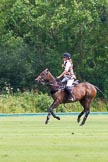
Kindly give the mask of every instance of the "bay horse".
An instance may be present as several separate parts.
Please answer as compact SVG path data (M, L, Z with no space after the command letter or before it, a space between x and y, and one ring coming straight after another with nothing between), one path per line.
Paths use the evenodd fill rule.
M59 88L59 83L51 73L48 69L47 67L45 70L41 72L39 76L35 79L36 82L41 83L47 84L50 88L51 95L53 99L54 100L52 104L48 110L48 114L46 119L45 124L48 124L48 122L50 118L51 115L55 118L59 120L60 120L60 117L55 114L53 110L60 104L74 102L69 100L69 95L64 88ZM83 111L78 115L77 122L79 123L82 115L85 114L83 119L80 125L80 126L84 125L88 116L90 112L90 106L97 93L97 91L96 86L93 85L87 82L82 82L75 86L74 85L73 94L75 98L75 101L79 101L80 103L83 107Z

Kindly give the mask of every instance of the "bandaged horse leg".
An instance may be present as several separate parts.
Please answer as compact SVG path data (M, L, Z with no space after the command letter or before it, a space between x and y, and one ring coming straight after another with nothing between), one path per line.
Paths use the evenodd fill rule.
M61 117L57 116L56 115L53 111L53 109L57 107L60 103L59 100L55 100L51 106L48 111L47 120L46 118L45 124L48 124L49 118L50 120L51 115L55 118L59 120L61 119L59 118Z
M84 114L83 120L82 121L80 125L80 126L84 125L90 112L90 105L92 98L88 95L84 98L86 99L82 99L80 102L84 109L80 114L79 113L78 120L76 121L80 122L80 117Z
M90 112L89 110L87 111L85 111L85 115L81 124L80 125L80 126L84 125L87 118Z
M84 114L84 109L78 116L77 121L79 124L81 116Z

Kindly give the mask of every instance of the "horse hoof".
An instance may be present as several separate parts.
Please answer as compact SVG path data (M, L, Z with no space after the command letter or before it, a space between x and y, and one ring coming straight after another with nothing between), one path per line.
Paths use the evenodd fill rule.
M78 124L80 121L80 119L77 119Z
M48 124L48 121L46 119L45 124Z
M60 117L56 117L56 119L60 120Z
M80 126L83 126L84 124L85 123L81 123Z

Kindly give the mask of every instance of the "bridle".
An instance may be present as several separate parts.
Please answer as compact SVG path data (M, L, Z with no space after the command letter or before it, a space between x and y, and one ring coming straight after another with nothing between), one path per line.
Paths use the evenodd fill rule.
M40 74L40 76L38 76L37 82L42 84L43 85L51 86L51 87L56 90L53 91L64 90L65 86L55 78L54 77L50 80L51 79L47 80L47 78L45 81L45 79L49 73L49 71L45 71L44 73Z
M39 77L39 81L41 84L45 84L46 83L45 78L45 76L46 78L48 74L48 70L47 72L40 76Z
M41 84L46 85L44 84L48 85L52 85L53 86L55 81L58 81L54 78L53 80L49 81L45 81L45 79L47 76L49 72L48 70L44 75L40 76L39 81Z

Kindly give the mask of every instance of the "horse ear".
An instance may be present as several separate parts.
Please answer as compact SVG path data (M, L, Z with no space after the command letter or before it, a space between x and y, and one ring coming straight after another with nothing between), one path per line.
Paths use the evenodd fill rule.
M49 70L47 67L46 69L47 73Z

